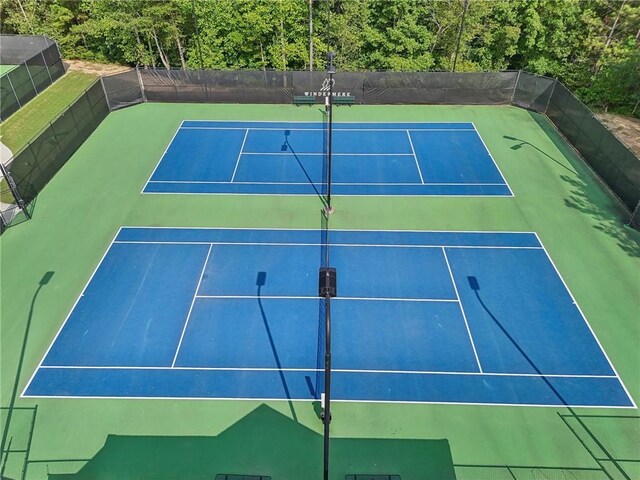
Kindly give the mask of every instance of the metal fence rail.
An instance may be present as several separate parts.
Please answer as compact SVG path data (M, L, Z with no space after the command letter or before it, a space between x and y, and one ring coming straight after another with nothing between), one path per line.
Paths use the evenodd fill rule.
M0 35L0 64L17 66L0 77L0 122L5 120L64 74L65 70L57 43L44 36L24 36Z
M640 202L640 160L605 127L588 108L557 80L520 71L455 73L441 72L339 72L334 74L333 95L353 97L358 104L411 104L514 105L545 114L631 212ZM319 101L329 93L329 80L324 72L290 71L286 72L266 71L214 71L141 69L136 75L130 72L104 78L111 110L146 101L156 102L239 103L290 103L298 96L310 96Z
M514 105L547 115L555 126L628 209L634 213L629 223L640 225L640 160L603 125L588 108L557 80L520 71L475 73L417 72L340 72L335 74L332 90L336 96L350 96L357 104L411 104ZM311 97L320 102L328 95L330 84L324 72L290 71L208 71L137 69L102 78L27 146L15 156L9 170L26 202L32 201L41 189L110 111L143 102L250 103L280 104L293 102L295 96ZM7 192L0 192L6 198Z
M5 166L15 186L19 198L15 198L9 188L7 180L0 182L0 218L3 230L20 214L19 206L22 201L27 205L32 204L38 194L98 126L109 113L109 107L99 78L88 88L20 150L15 154Z
M579 100L560 82L556 82L545 113L557 128L581 155L584 159L625 205L632 212L640 202L640 161L629 148L619 141L615 135L605 127L585 105Z

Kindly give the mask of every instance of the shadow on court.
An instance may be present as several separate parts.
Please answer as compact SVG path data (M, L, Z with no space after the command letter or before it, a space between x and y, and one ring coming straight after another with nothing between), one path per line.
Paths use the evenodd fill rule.
M326 205L326 200L324 195L322 191L320 191L314 182L309 173L303 164L298 155L289 141L289 138L291 131L286 129L284 133L285 137L282 147L281 145L281 152L290 152L296 161L298 165L316 194L322 203L323 207L327 206ZM323 173L323 177L321 185L321 189L326 183L326 173ZM323 164L323 172L327 169Z
M533 149L540 153L563 168L567 170L572 174L577 175L577 173L570 167L566 165L561 161L555 158L536 146L536 145L523 139L513 136L503 135L503 138L511 141L515 142L510 148L515 151L528 147Z
M258 272L256 281L258 302L261 315L269 341L270 346L277 366L279 374L285 393L293 419L297 422L297 416L292 402L289 388L282 370L282 366L279 355L277 350L266 314L263 306L261 292L262 287L266 284L267 272L262 271Z
M130 436L108 435L103 448L76 473L49 474L49 480L77 479L108 480L172 479L181 478L192 480L213 480L219 474L265 475L274 479L307 479L322 478L322 435L263 404L218 435L209 437L195 436ZM449 444L446 439L423 440L337 438L332 441L331 464L332 478L344 479L345 475L361 473L396 474L404 480L421 479L456 480Z
M583 161L577 157L577 153L572 149L546 117L537 113L529 112L529 114L561 153L564 163L543 151L532 143L524 141L512 136L504 136L505 140L513 143L511 149L531 148L541 153L567 170L566 174L560 175L560 179L567 184L570 189L570 196L564 199L565 206L578 211L592 218L595 223L594 228L614 239L622 251L633 257L640 257L640 233L627 225L631 215L618 201L611 198L611 194L604 190L601 185L601 181L593 173L588 170Z
M636 478L629 473L624 459L620 459L616 454L610 451L611 447L606 445L595 431L584 420L585 416L578 415L549 379L542 372L532 359L509 332L500 320L495 316L482 298L480 282L476 276L467 276L468 286L474 293L477 300L482 308L498 327L502 333L518 351L544 382L548 388L567 410L568 414L558 414L577 439L593 458L609 479L622 478L628 480ZM634 418L629 416L624 418Z
M41 291L50 281L55 272L48 271L42 277L32 298L28 315L25 324L23 338L18 359L15 377L13 382L13 386L7 407L2 408L1 416L2 432L0 451L0 478L5 479L4 473L9 462L17 455L24 458L24 464L21 470L23 479L26 472L26 468L29 457L29 453L37 411L37 406L24 408L16 407L16 401L18 394L18 388L21 376L34 312L38 296ZM20 420L14 426L14 412L22 413L26 410L29 417L27 431L21 425L25 423Z

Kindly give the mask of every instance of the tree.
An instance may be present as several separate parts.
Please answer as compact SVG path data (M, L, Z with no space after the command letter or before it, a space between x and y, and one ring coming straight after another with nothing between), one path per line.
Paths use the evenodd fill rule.
M458 29L465 0L101 0L1 0L2 31L6 33L45 34L59 41L63 56L163 68L258 69L324 69L326 64L325 52L329 47L336 52L336 67L342 70L402 70L407 71L450 70L456 49ZM465 24L461 37L456 69L462 71L521 69L542 75L557 77L594 106L628 111L638 110L635 86L637 79L637 55L640 38L640 0L469 0ZM331 13L331 33L327 38L327 7ZM200 35L196 38L192 1Z

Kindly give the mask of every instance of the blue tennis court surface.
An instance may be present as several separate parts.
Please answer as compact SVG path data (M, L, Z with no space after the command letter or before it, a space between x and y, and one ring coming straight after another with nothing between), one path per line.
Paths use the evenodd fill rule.
M247 122L183 121L144 188L145 193L312 195L326 194L327 131L325 124L309 122ZM332 195L387 195L512 196L510 189L472 123L336 123L333 130L332 151Z
M338 297L332 301L333 333L333 397L339 401L416 402L571 406L635 407L628 394L535 233L368 231L331 231L330 263L338 270ZM317 230L276 230L124 227L120 230L23 393L29 397L92 397L278 399L314 400L323 389L324 304L317 296L318 271L323 256L324 232Z

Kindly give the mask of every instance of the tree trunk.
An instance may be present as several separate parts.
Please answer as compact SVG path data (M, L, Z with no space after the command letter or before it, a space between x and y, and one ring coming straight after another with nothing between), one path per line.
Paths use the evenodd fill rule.
M438 24L438 28L437 30L435 39L431 47L430 52L430 54L434 52L439 39L441 35L446 29L447 27Z
M601 65L601 61L603 56L610 44L614 33L620 18L622 10L627 0L623 0L621 4L616 17L610 31L604 46L594 66L594 76L597 76Z
M463 0L463 9L459 29L456 45L455 54L454 54L452 71L455 74L458 57L460 45L461 40L464 28L465 18L469 5L470 0Z
M159 55L160 59L164 66L167 70L170 70L170 64L168 59L165 53L160 44L155 28L152 28L151 32L155 42Z
M180 37L178 29L176 27L175 33L175 37L178 50L181 64L183 70L187 69L185 60L183 47L180 40Z
M282 58L283 64L283 70L287 70L286 46L284 35L284 23L282 19L280 20L281 34Z
M314 55L313 44L313 0L309 0L309 70L313 72L313 59Z
M134 26L134 29L136 41L136 46L140 52L144 47L144 46L141 40L139 32L137 27ZM147 67L147 65L144 61L143 59L139 58L138 57L137 62L140 62L140 60L143 60L143 66ZM141 54L137 53L137 56ZM141 50L140 46L141 47L143 48Z
M32 34L36 34L35 33L30 21L29 20L22 4L22 0L18 0L18 4L25 21L30 30Z
M264 50L262 42L259 42L260 49L260 53L262 61L263 71L266 72L266 60L264 52Z
M155 55L153 51L150 38L147 35L147 41L148 49L150 56L151 61L153 69L155 69L156 68Z

